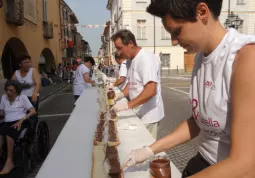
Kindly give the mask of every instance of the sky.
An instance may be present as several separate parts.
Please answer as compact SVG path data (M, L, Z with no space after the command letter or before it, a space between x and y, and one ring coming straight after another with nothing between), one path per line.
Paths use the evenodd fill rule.
M65 1L76 15L79 21L78 32L80 32L83 37L83 39L87 41L89 43L92 50L92 54L93 56L97 56L98 52L98 50L101 46L101 34L103 33L104 29L103 27L97 28L81 28L81 25L89 25L87 24L96 25L103 25L108 21L110 20L110 11L106 9L106 7L108 0L65 0Z

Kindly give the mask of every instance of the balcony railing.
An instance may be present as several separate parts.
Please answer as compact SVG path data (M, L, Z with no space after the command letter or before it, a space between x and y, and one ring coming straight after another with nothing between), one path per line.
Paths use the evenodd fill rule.
M24 23L24 0L5 0L6 9L5 14L7 23L13 24L18 26L22 26Z
M53 24L48 22L43 22L43 35L45 39L52 39L53 37Z

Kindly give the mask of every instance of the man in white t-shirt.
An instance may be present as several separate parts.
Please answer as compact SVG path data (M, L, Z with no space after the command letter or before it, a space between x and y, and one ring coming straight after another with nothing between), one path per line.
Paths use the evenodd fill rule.
M128 77L127 75L128 84L121 92L116 94L116 101L128 95L131 101L127 102L120 101L115 104L112 109L117 112L126 110L132 108L137 115L143 122L155 139L157 138L157 133L158 123L164 116L164 110L163 103L161 95L160 74L160 66L159 59L153 54L147 52L137 45L134 34L128 30L121 30L113 35L112 39L116 48L122 57L131 60L130 68L128 65Z
M77 100L84 90L84 89L88 87L88 84L90 84L94 85L95 83L96 82L92 80L89 75L90 69L95 65L95 61L94 61L93 57L86 57L84 61L84 64L79 65L75 73L75 78L73 84L73 93L75 100Z
M118 53L115 54L115 59L118 64L119 64L119 68L118 72L117 81L112 85L115 87L117 87L122 91L125 87L127 83L127 70L126 59L125 59Z

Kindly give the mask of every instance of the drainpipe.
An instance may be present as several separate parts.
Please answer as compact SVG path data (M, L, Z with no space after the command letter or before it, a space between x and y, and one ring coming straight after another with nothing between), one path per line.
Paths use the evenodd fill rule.
M62 8L61 10L61 0L59 0L59 13L60 27L60 33L59 46L60 51L62 52L61 44L62 36L62 25L61 12ZM61 59L61 63L63 66L62 62L62 58ZM62 57L62 54L60 54L61 56Z
M230 8L231 0L229 0L228 3L228 14L230 14Z

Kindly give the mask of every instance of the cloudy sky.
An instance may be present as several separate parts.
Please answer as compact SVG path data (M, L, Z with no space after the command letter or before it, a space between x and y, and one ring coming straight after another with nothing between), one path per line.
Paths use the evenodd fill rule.
M79 25L83 25L81 24L87 25L89 24L94 25L92 24L102 25L106 23L110 18L110 11L106 10L107 0L65 0L65 1L70 7L76 15L79 21ZM91 29L78 27L78 30L82 35L85 40L88 41L92 49L92 53L93 55L97 55L98 49L99 49L101 45L101 41L100 37L103 32L104 28L93 28Z

